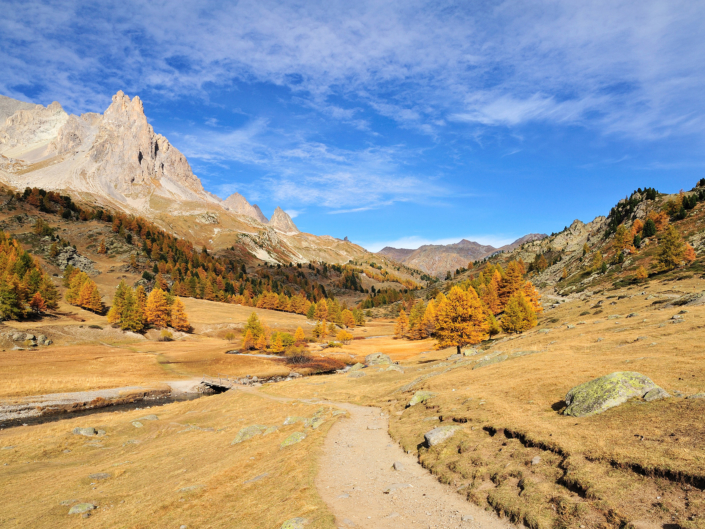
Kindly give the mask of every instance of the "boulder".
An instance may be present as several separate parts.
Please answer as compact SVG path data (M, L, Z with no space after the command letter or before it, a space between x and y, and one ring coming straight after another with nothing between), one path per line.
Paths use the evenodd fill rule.
M494 364L502 362L508 358L508 356L504 354L501 354L494 357L487 359L482 360L473 366L473 370Z
M70 509L69 514L83 514L88 512L97 508L95 504L89 503L80 503L75 505Z
M307 436L302 432L295 432L290 435L280 444L280 448L285 448L294 444L296 444L304 440Z
M402 373L404 373L404 370L400 367L397 365L391 365L385 370L388 371L394 371Z
M566 394L565 401L567 405L564 415L579 417L592 415L603 412L608 409L622 404L633 398L643 397L652 390L660 389L650 378L635 372L616 372L582 384L573 388Z
M90 436L94 436L98 435L98 431L94 428L90 427L86 428L82 428L78 427L73 429L73 433L77 435Z
M427 447L431 447L441 443L452 437L462 427L456 426L446 425L448 426L440 426L431 430L424 435L425 442Z
M463 357L462 356L461 354L454 354L447 358L447 361L454 361L459 359Z
M646 393L643 397L647 402L651 402L657 400L659 400L672 397L671 395L663 389L659 387L651 390Z
M413 396L407 405L409 407L425 402L431 398L436 396L436 394L432 392L424 391L417 391Z
M358 371L364 368L365 366L364 364L357 362L359 363L357 363L350 367L349 372L353 372Z
M283 424L284 426L288 425L295 424L300 422L305 424L307 426L309 422L308 418L296 416L288 416L285 420Z
M135 428L142 428L143 426L143 424L141 422L137 421L133 421L132 424Z
M282 524L281 529L303 529L307 521L305 518L298 517L286 521Z
M378 353L373 353L365 357L365 365L368 366L384 364L391 364L391 358L387 355L377 352Z
M149 414L151 415L147 415L136 420L140 421L144 420L149 421L153 421L158 420L158 416L154 414Z
M231 443L231 445L237 444L250 439L256 436L261 434L268 429L266 426L258 425L254 425L243 428L239 431L235 438Z

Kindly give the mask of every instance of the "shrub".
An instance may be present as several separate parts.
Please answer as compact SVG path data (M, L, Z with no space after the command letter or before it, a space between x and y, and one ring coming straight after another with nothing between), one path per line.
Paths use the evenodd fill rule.
M165 342L174 340L173 339L173 335L170 331L166 329L162 329L160 333L160 334L159 340L162 341L166 341Z
M231 331L230 331L225 334L225 339L229 342L233 342L235 339L235 333Z
M147 271L144 271L141 277L147 281L151 281L154 279L154 275Z
M286 349L285 354L286 360L288 364L304 364L308 363L311 359L311 357L306 349L302 347L291 346Z

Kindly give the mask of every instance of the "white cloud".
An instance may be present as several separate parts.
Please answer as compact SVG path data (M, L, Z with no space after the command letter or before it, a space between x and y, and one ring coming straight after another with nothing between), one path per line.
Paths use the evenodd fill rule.
M298 217L303 211L296 210L292 209L288 209L284 211L292 218L292 219Z
M435 136L447 118L483 126L515 126L534 120L580 123L611 133L646 139L705 131L705 102L701 96L705 79L705 39L700 38L705 20L705 3L691 0L536 0L532 1L508 0L498 3L439 3L426 0L292 3L273 0L242 0L236 3L186 0L144 3L134 1L48 4L31 1L5 1L0 27L0 93L21 97L25 86L37 86L35 98L46 103L55 98L75 111L100 110L119 87L132 94L151 89L167 97L191 94L207 99L207 86L230 86L233 79L270 83L289 87L305 104L332 118L362 129L371 124L358 116L357 106L367 106L379 114ZM331 97L347 99L352 105L335 104Z

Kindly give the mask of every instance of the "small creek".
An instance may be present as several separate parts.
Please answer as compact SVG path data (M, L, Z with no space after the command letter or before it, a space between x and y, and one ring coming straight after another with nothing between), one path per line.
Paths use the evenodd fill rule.
M148 397L132 402L78 410L74 411L45 415L4 420L0 422L0 430L10 428L26 425L35 425L53 422L100 413L113 412L123 412L132 410L153 408L176 402L187 401L197 399L206 395L199 393L185 393L175 395Z

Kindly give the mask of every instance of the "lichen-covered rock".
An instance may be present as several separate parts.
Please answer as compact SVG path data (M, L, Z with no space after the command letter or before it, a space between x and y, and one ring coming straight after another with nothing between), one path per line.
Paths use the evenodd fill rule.
M350 367L349 372L353 372L358 371L364 368L365 366L364 364L357 362L359 363L357 363Z
M82 428L78 427L73 429L73 433L77 435L90 436L94 436L98 435L98 431L94 428L90 427L86 428Z
M402 373L404 373L404 371L400 366L396 365L391 365L385 370L388 371L394 371Z
M325 419L321 416L317 416L310 420L310 425L313 429L317 429L319 426L325 422Z
M382 353L377 352L366 356L365 359L365 365L370 366L374 365L387 364L391 364L391 359L389 356Z
M280 444L280 448L285 448L294 444L296 444L304 440L307 436L302 432L295 432L290 435Z
M267 427L262 425L251 425L240 430L233 441L232 440L231 445L237 444L243 442L263 433L263 432L267 430Z
M132 424L135 428L142 428L143 426L143 424L141 422L137 421L133 421Z
M474 367L473 365L473 370L484 367L494 364L502 362L508 358L508 355L501 354L491 358L479 361Z
M304 529L304 525L305 525L307 521L305 518L298 517L286 521L282 524L281 529Z
M158 416L154 414L150 414L137 419L139 421L144 421L142 420L149 421L153 421L158 420Z
M349 374L348 373L348 378L360 378L365 376L365 373L361 371L357 371Z
M97 508L95 504L89 503L80 503L75 505L70 509L69 514L82 514L88 512Z
M410 407L425 402L431 398L436 396L436 394L432 392L424 391L417 391L413 396L406 407Z
M284 426L288 425L295 424L300 422L306 424L304 425L308 425L309 421L309 419L305 417L293 416L288 416L285 420L283 424Z
M431 430L424 435L425 442L427 447L431 447L441 443L445 441L454 435L462 427L458 426L454 426L449 425L445 426L440 426Z
M266 429L263 433L263 436L265 436L275 432L279 430L278 426L270 426L270 427Z
M592 415L603 412L610 408L623 404L632 398L643 397L654 389L660 389L652 380L645 376L635 372L616 372L582 384L571 389L565 397L565 401L568 406L564 412L565 415L579 417Z
M658 387L651 390L646 393L643 397L645 401L650 402L667 398L672 396L662 388Z

